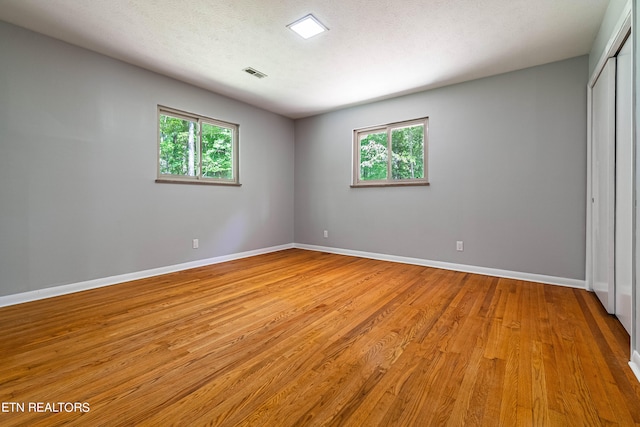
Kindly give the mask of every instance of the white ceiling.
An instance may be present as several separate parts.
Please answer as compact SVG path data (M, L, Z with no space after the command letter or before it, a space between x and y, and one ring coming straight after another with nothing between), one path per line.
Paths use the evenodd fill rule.
M610 0L233 0L0 0L0 19L26 28L269 110L294 119L368 101L451 84L555 61L588 53ZM311 12L328 27L329 31L305 41L285 26ZM267 74L266 78L258 79L241 71L248 66Z

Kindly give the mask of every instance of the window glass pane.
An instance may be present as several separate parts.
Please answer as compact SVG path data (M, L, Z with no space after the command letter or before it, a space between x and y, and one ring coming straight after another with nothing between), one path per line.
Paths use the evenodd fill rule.
M233 179L233 129L214 125L207 123L202 123L202 176L208 178Z
M416 125L399 128L395 128L391 130L392 144L392 179L419 179L424 178L424 125Z
M360 180L379 180L387 178L387 132L380 132L361 135L359 136L360 140Z
M160 173L170 175L197 176L197 171L198 156L197 149L197 125L196 121L179 118L161 114L159 127L160 137Z

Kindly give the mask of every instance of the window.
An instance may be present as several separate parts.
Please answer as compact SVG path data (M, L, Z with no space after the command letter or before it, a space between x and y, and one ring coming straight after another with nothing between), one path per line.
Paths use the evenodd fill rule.
M371 186L428 185L427 164L428 118L425 118L354 130L354 156L353 181L352 186L357 187Z
M177 182L239 185L238 174L238 125L163 107L158 107L158 167L157 182Z

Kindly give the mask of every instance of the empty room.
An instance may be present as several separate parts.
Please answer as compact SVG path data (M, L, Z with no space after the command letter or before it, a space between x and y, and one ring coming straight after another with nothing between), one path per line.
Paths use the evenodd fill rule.
M638 289L638 133L637 0L394 0L390 1L0 0L0 425L366 426L640 425L640 293Z

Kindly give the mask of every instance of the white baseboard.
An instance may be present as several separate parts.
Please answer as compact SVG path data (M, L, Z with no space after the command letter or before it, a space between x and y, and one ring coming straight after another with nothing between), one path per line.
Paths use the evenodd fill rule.
M379 260L403 263L437 268L484 275L555 285L582 289L586 289L586 284L584 280L573 279L519 272L475 266L414 258L383 254L337 248L295 243L293 247L303 249L345 255Z
M585 289L585 280L580 280L556 277L474 266L391 255L337 248L303 244L293 243L238 253L200 260L169 266L92 280L53 287L0 297L0 307L23 303L121 283L170 273L268 253L293 248L297 248L344 255L424 266L505 278ZM636 366L640 367L640 357Z
M629 365L638 380L639 382L640 380L640 352L639 354L637 350L634 350L631 357L631 362L630 360Z
M87 281L53 287L5 296L0 296L0 307L18 304L62 295L121 283L165 274L234 260L268 253L293 248L293 244L281 245L238 253L205 259L169 266L157 268Z

